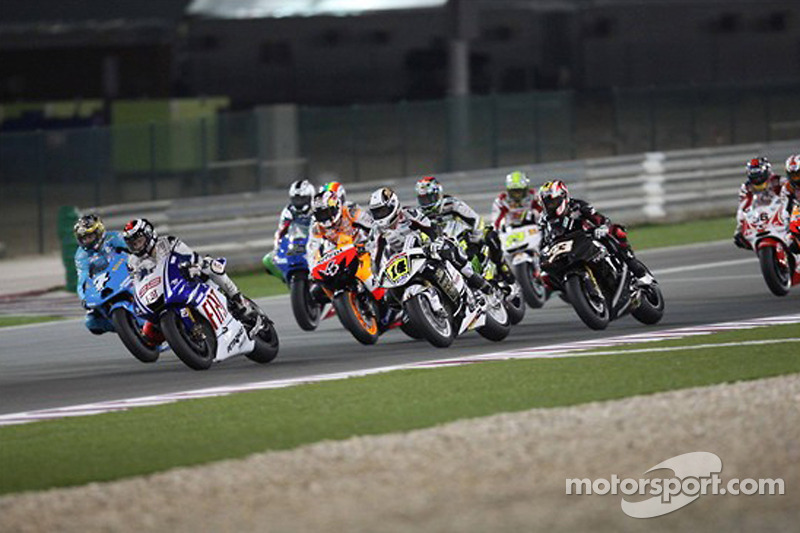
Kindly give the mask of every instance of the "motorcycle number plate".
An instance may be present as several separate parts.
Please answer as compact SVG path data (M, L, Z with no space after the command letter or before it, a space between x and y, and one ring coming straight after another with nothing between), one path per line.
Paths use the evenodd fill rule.
M518 243L524 241L525 237L525 232L521 231L516 231L518 232L510 233L506 238L506 247L511 247Z
M564 253L571 251L573 247L573 240L565 241L556 244L551 247L547 254L551 259L555 257Z
M94 285L97 292L101 292L105 286L109 279L109 275L108 272L103 272L102 274L96 277L92 281L93 285Z
M146 294L144 298L145 303L148 305L153 303L157 301L159 297L159 292L157 289L153 289L146 293Z
M410 270L408 257L405 255L401 255L393 258L387 265L385 269L386 276L392 283L398 283L409 274Z

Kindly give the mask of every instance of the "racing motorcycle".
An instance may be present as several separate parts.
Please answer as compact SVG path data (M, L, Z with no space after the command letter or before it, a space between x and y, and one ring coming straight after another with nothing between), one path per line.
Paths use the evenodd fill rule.
M128 274L126 253L118 251L108 257L98 254L92 257L89 264L89 278L84 287L84 298L87 309L92 310L104 321L106 328L117 333L124 346L141 362L152 363L158 359L161 349L148 343L142 332L145 321L137 315L132 286L132 280Z
M435 347L448 347L457 336L473 328L485 338L495 341L503 340L510 331L509 317L502 296L495 291L491 294L483 295L468 288L462 275L451 263L441 258L435 246L423 246L418 235L409 235L406 239L402 250L388 258L384 263L378 275L380 285L388 290L387 298L396 305L401 306L411 327Z
M310 291L311 283L309 279L310 267L306 255L306 246L308 242L310 227L306 224L293 223L288 232L280 241L274 257L274 263L282 273L284 281L289 285L292 310L296 321L300 328L307 331L314 331L318 326L325 306L314 299Z
M566 298L586 325L592 329L599 330L605 329L610 321L618 318L629 312L637 320L645 324L656 324L662 319L664 308L664 300L658 284L651 274L647 274L647 283L639 283L623 260L611 253L605 245L582 230L577 230L557 237L542 250L542 265L555 288L564 291Z
M472 256L470 261L474 271L482 275L487 282L504 294L504 304L508 313L510 324L515 325L523 319L526 311L524 298L520 286L515 283L509 284L498 275L497 266L491 260L489 256L489 247L484 242ZM443 233L455 239L464 250L468 250L470 246L476 246L468 240L469 227L460 220L453 218L444 223Z
M203 275L196 277L190 275L186 256L173 251L169 257L163 260L134 280L136 302L145 318L159 325L170 347L185 364L195 370L206 370L214 363L242 354L258 363L269 363L278 355L279 339L272 322L254 302L250 301L250 305L256 311L254 319L246 323L234 318L229 309L227 298L214 282Z
M502 229L500 237L506 261L511 267L517 282L520 286L526 302L532 308L541 308L547 299L547 290L541 278L540 253L541 233L538 224L528 224L514 227L508 225Z
M380 304L385 292L382 288L371 292L364 283L372 274L371 260L369 254L364 252L362 246L355 245L349 236L341 235L336 247L323 254L313 265L311 275L313 280L318 283L331 301L342 325L346 329L361 343L366 345L375 344L383 332L394 327L393 314L385 312L385 305Z
M800 283L800 275L797 271L798 263L797 257L789 251L789 242L788 221L785 217L784 205L779 196L773 195L769 200L757 198L749 208L745 210L741 221L742 235L756 253L758 257L762 274L767 285L771 292L777 296L786 296L793 285Z

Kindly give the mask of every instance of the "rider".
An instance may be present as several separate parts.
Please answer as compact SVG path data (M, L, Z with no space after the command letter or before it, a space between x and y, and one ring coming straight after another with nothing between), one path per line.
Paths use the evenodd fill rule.
M237 320L250 322L254 317L255 312L248 300L243 297L239 289L225 272L226 261L223 257L215 259L209 256L200 256L178 238L170 235L159 237L153 225L146 219L140 218L129 221L124 227L123 236L131 255L128 260L128 268L134 279L144 276L174 252L179 255L182 262L181 267L189 277L206 276L216 283L228 299L230 312ZM143 333L150 343L156 345L163 341L163 336L156 325L148 321L143 328Z
M125 242L119 233L112 231L106 232L103 222L97 214L87 214L80 217L73 227L73 233L79 246L75 254L75 263L78 277L77 290L82 306L86 309L85 294L86 286L90 281L90 266L92 262L102 257L107 259L110 255L116 252L128 252ZM98 335L112 330L107 320L103 320L95 310L88 310L85 319L85 325L90 332Z
M282 211L279 224L274 236L274 247L272 251L268 253L263 257L262 261L267 271L279 278L283 277L280 271L274 264L274 257L280 241L287 233L293 222L294 223L306 226L310 226L311 222L311 204L315 189L309 181L304 179L294 181L289 188L289 194L290 202Z
M538 224L542 215L542 207L538 200L535 189L530 188L530 181L525 172L515 171L508 174L505 179L506 191L501 193L493 202L492 211L493 227L500 232L506 225L513 227L531 224Z
M374 251L374 272L378 272L385 256L402 250L409 235L416 234L424 234L423 241L434 241L427 244L428 249L454 264L464 276L468 285L489 294L491 288L483 277L474 271L465 252L450 237L439 238L436 228L429 218L418 209L401 207L398 196L391 188L383 187L373 192L370 198L369 208L375 224L372 236Z
M742 223L744 219L744 211L748 209L757 198L763 198L775 195L785 195L785 199L789 199L789 192L782 193L783 181L779 175L773 173L771 164L765 156L750 159L746 164L746 175L747 179L741 186L739 196L739 204L737 212L737 226L734 236L734 244L740 248L751 249L750 245L742 234Z
M487 246L489 259L496 265L498 271L508 282L513 283L514 279L513 275L503 259L502 247L498 235L493 226L487 226L481 216L465 202L453 196L443 194L443 187L433 175L421 178L416 184L415 189L419 207L426 216L442 229L448 220L455 219L459 220L467 226L466 235L467 246L466 251L470 259L479 253L484 242ZM447 235L457 241L461 235Z
M307 247L307 254L310 261L314 261L330 246L338 246L341 237L347 238L355 245L362 246L367 243L370 230L373 223L371 216L356 204L344 205L338 190L325 190L323 186L312 202L312 216L314 221ZM369 290L374 289L371 276L366 283Z
M785 163L786 177L786 181L781 190L781 197L785 204L788 213L790 213L790 232L793 238L789 249L794 253L800 252L800 154L795 154L788 157Z
M627 239L627 234L623 226L611 223L610 219L596 211L592 205L585 201L575 198L571 198L565 184L559 180L553 180L542 185L539 190L539 199L544 209L541 223L543 239L543 247L565 233L580 229L591 232L595 238L603 243L609 250L625 261L632 273L643 283L649 282L649 274L645 266L635 258L633 251Z

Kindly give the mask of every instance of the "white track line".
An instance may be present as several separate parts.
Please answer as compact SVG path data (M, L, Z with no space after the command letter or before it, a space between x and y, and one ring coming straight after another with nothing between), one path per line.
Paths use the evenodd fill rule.
M461 365L489 361L516 359L567 357L583 354L575 353L592 348L614 346L660 340L682 338L736 329L748 329L773 325L800 323L800 314L705 325L693 326L661 331L635 334L598 339L519 349L446 359L332 373L203 389L121 400L102 402L66 407L0 415L0 426L14 425L36 421L97 414L125 410L133 407L161 405L187 399L222 396L240 392L280 388L377 374L400 369L429 368ZM600 355L595 352L587 355Z
M755 257L748 257L748 258L733 260L722 261L677 267L657 270L654 272L657 277L674 273L687 272L691 271L740 265L752 263L756 263Z

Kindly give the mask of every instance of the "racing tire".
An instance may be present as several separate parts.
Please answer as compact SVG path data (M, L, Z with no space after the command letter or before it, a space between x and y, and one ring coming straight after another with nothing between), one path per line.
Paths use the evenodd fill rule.
M434 311L429 300L424 292L415 295L404 303L404 309L412 329L417 332L432 345L439 348L445 348L451 345L455 337L455 333L452 318L448 312L445 317L437 316Z
M757 252L762 274L767 285L771 292L777 296L786 296L789 292L791 285L791 272L788 268L786 272L783 272L776 258L775 249L771 246L767 246L760 248Z
M603 330L607 327L610 320L608 305L604 300L596 306L591 303L587 291L585 277L578 275L571 275L567 280L564 286L564 289L569 300L578 315L585 324L590 328L594 330Z
M150 347L147 343L135 316L124 308L117 308L112 311L112 320L115 330L124 346L129 350L134 357L144 363L152 363L158 360L160 351L159 353L158 347Z
M200 327L202 338L194 339L186 329L179 313L173 310L169 310L160 318L160 327L169 345L181 361L189 367L195 370L207 370L212 364L216 355L216 338L214 330L205 318L194 313Z
M407 336L411 338L416 340L420 340L424 338L414 327L408 320L404 313L404 316L400 328Z
M365 315L357 293L353 291L344 291L334 296L333 303L337 315L344 328L348 330L358 342L367 345L375 344L380 336L378 322L374 312L369 316Z
M509 295L504 300L510 324L515 325L522 321L526 312L526 303L523 295L519 293L515 295Z
M321 306L314 301L310 293L309 280L303 274L292 276L290 283L290 293L291 305L294 316L297 323L300 328L306 331L312 331L316 330L319 324L321 316Z
M657 324L662 319L665 305L662 293L657 283L640 288L639 299L639 304L635 307L631 309L631 314L635 319L644 324L651 325Z
M535 278L533 270L533 263L526 262L517 265L513 267L513 273L522 290L526 302L528 306L535 309L543 306L547 299L547 293L544 285L539 278Z
M481 336L489 340L497 342L504 340L510 332L510 317L507 311L505 301L501 301L501 305L486 310L486 321L484 325L476 329Z
M273 323L268 318L264 317L266 323L263 327L254 337L255 347L250 353L246 354L246 357L259 364L266 364L271 362L277 357L279 349L279 339Z

